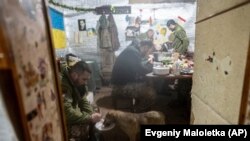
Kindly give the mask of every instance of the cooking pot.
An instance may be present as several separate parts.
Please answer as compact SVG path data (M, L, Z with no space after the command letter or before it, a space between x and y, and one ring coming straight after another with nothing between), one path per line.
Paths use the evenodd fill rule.
M153 74L158 75L166 75L170 73L170 67L165 67L167 66L162 67L158 66L157 67L153 67Z
M154 58L155 60L153 61L159 62L163 60L163 58L167 57L171 57L172 56L171 52L153 52Z

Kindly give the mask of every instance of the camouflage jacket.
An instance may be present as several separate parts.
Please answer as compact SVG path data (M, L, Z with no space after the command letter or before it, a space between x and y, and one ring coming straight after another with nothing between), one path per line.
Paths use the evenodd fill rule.
M67 124L71 125L76 124L81 124L86 123L90 121L90 117L93 111L93 110L90 104L87 100L86 95L87 91L87 87L85 86L77 87L73 85L68 75L68 70L66 69L64 69L62 73L61 79L61 83L63 95L63 98L64 110L66 118Z
M174 50L182 54L185 54L183 53L187 52L189 44L189 39L187 38L186 31L179 25L177 25L176 29L171 34L169 38L169 39L172 43L172 48L174 48Z

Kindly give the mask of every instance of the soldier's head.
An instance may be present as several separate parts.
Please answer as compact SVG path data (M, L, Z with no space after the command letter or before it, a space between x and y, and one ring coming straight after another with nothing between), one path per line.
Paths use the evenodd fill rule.
M142 55L143 57L151 53L152 53L153 49L154 49L154 45L152 41L150 40L142 40L140 43L140 48L139 46Z
M153 39L154 35L154 30L153 29L149 29L147 32L147 34L148 38Z
M80 61L75 64L76 65L71 66L69 70L69 74L70 78L74 84L78 86L82 85L86 85L88 80L89 80L91 75L91 71L88 65L88 64L83 61Z
M176 27L177 23L172 19L170 19L169 21L168 19L167 26L169 29L169 30L174 31Z
M80 58L74 54L70 53L65 55L66 65L70 67L71 66L73 66L71 65L77 62L75 61L80 61Z

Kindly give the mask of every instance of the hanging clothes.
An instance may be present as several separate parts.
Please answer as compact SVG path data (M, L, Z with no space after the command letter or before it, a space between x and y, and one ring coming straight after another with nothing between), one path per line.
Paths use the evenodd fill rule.
M112 14L111 12L108 17L108 21L109 23L108 28L110 35L111 39L112 49L113 51L117 51L119 49L120 45L119 39L118 36L118 32L116 24Z
M100 48L107 49L111 48L112 47L110 33L108 29L108 25L109 25L108 21L105 15L104 14L100 17L99 21L100 25L98 31L99 34Z
M98 33L97 43L100 49L101 65L101 69L102 73L111 73L113 67L115 55L113 50L112 48L111 39L111 35L108 28L109 23L105 15L103 13L99 19L97 23L97 27Z

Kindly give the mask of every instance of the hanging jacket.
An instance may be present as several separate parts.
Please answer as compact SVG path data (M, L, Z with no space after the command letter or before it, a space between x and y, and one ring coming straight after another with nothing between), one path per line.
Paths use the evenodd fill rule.
M98 31L99 35L98 33L99 37L99 42L100 48L106 49L110 49L112 47L110 33L108 29L108 24L109 24L107 19L105 15L104 14L100 17L99 21L100 25Z
M120 42L119 41L117 27L112 14L110 13L108 17L108 21L109 23L108 28L110 35L111 39L112 49L114 51L118 50L120 46Z

